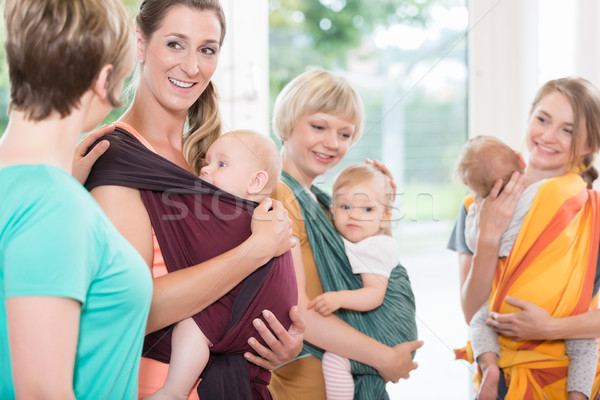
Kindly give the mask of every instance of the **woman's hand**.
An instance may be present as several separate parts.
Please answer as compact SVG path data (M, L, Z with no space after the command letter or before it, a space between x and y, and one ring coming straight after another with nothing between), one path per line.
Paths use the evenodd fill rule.
M393 196L392 200L395 200L396 196L397 187L394 181L393 175L391 173L385 164L382 163L376 159L371 160L371 159L366 158L368 159L365 159L365 163L374 165L375 167L379 168L382 172L384 174L389 177L393 192Z
M554 320L545 309L528 302L513 297L507 296L505 300L509 304L521 309L522 310L506 314L490 313L490 317L486 322L498 333L519 340L534 339L532 340L554 339L551 334Z
M305 323L298 310L298 306L293 306L289 313L292 323L291 327L286 331L272 313L267 310L263 311L263 316L268 323L275 336L263 323L259 318L253 321L254 326L265 341L268 347L262 346L254 337L248 340L249 345L260 355L260 357L248 352L243 355L247 360L265 369L271 370L285 362L290 361L298 355L302 349L305 329Z
M417 363L413 362L411 353L423 346L423 341L415 341L400 343L393 347L393 352L388 352L386 359L386 366L376 368L379 373L386 382L390 381L396 383L400 378L407 379L409 378L409 373L418 367Z
M268 259L282 254L294 247L296 241L292 234L292 223L288 216L288 212L279 201L269 198L265 198L256 208L253 214L251 226L252 234L250 239L254 241L257 250Z
M501 179L497 180L490 193L482 202L478 208L479 232L479 238L494 243L498 243L502 235L508 227L518 200L524 189L524 177L518 172L514 172L511 178L502 191L500 192L503 183Z
M109 142L106 140L101 141L88 152L89 147L101 137L114 130L114 126L111 125L101 127L95 131L90 133L83 137L76 147L72 167L72 176L82 184L84 184L88 177L92 167L97 160L109 147Z

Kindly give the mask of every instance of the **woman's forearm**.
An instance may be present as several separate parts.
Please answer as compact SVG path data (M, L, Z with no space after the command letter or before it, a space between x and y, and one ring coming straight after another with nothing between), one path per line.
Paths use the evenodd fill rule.
M565 339L600 338L600 310L592 310L588 312L564 318L553 318L546 328L547 334L547 339L552 340Z
M154 279L154 284L151 308L146 329L147 333L157 330L192 316L196 314L226 294L257 268L264 264L271 258L258 241L251 237L239 246L212 259L198 265L182 269Z
M301 313L306 323L305 340L316 346L333 353L371 366L377 369L382 368L382 359L381 355L387 351L391 352L391 348L358 331L334 315L324 317L317 312L301 307Z
M493 239L487 240L479 236L476 248L471 260L471 266L461 287L461 304L467 323L469 323L473 316L481 306L488 300L498 263L498 256L499 240Z

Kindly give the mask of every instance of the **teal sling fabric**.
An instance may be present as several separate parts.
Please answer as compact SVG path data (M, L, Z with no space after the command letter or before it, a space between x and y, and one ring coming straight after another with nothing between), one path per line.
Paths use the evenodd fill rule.
M342 240L323 209L297 181L284 171L281 180L291 189L299 204L305 224L308 237L322 286L325 291L354 290L363 287L360 275L353 274L347 258ZM392 272L388 283L388 287L382 306L367 312L360 312L343 309L338 310L335 314L354 328L389 346L393 346L399 343L418 339L415 317L415 301L410 282L405 268L399 264ZM385 383L376 370L364 364L350 360L355 383L355 399L373 400L390 399L385 389ZM326 209L330 207L330 196L313 185L311 190ZM323 350L305 342L302 354L310 354L322 358Z

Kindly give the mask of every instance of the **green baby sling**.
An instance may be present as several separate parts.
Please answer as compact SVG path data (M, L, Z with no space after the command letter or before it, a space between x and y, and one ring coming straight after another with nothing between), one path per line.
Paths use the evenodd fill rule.
M362 288L361 276L352 273L342 240L323 209L297 181L284 171L281 179L292 191L300 206L309 241L321 283L324 291L354 290ZM404 267L399 264L392 271L388 282L388 286L382 306L367 312L359 312L340 308L335 314L351 326L376 340L389 346L417 339L417 330L415 318L415 300L407 273ZM355 386L354 400L380 400L389 399L383 379L375 369L365 364L350 360ZM312 185L311 191L327 211L330 207L331 199L329 195ZM305 341L301 356L313 355L321 359L324 351Z

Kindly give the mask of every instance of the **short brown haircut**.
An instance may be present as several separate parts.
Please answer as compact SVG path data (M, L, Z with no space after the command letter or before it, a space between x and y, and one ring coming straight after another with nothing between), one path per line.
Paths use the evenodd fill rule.
M115 107L119 106L117 89L133 67L134 49L132 23L121 0L5 0L4 14L5 28L5 47L11 87L11 108L25 112L27 118L38 121L57 111L61 117L67 116L79 105L79 101L85 92L90 89L104 65L111 64L113 68L108 78L108 101Z
M523 169L519 155L511 148L496 137L481 135L469 139L464 146L457 162L456 173L457 177L478 196L481 198L487 197L497 180L502 178L503 182L503 187L508 182L515 171L523 173Z

